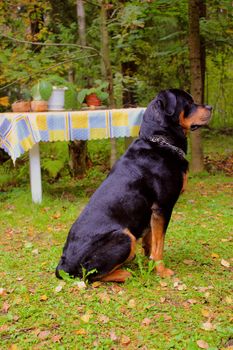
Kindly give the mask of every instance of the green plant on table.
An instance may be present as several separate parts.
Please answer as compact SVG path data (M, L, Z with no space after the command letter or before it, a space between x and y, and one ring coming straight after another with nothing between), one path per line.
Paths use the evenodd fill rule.
M32 86L31 91L31 92L33 99L38 101L43 100L48 101L52 94L54 88L65 88L65 109L73 109L77 108L77 96L76 85L67 81L67 80L62 77L55 75L51 75L44 79L38 80L37 83Z
M31 90L31 94L33 98L33 100L38 101L43 101L41 100L48 101L52 93L53 89L53 85L47 80L39 80L36 84L32 86Z
M85 88L80 90L78 94L78 101L81 105L82 104L87 96L92 94L96 94L96 95L101 101L105 101L108 97L109 95L106 91L106 90L108 87L108 82L99 80L95 80L94 85L93 87L89 88Z

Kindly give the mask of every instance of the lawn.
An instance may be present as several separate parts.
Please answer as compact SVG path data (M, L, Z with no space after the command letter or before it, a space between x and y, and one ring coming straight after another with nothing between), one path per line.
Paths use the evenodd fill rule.
M232 190L232 178L223 171L216 171L216 163L232 154L232 137L212 134L206 136L204 141L210 172L190 177L187 190L180 198L174 210L166 238L165 259L166 265L176 271L176 275L169 279L161 279L154 273L152 264L143 256L139 241L137 256L126 268L132 271L132 276L125 284L107 283L97 283L86 285L80 281L68 279L64 281L57 280L54 273L69 228L86 203L90 194L105 175L100 165L90 169L86 179L76 181L64 179L52 184L44 183L44 197L41 205L32 205L30 192L27 182L17 187L13 186L1 193L0 216L1 229L0 240L1 247L0 258L0 334L1 340L0 349L61 349L131 349L156 350L177 349L184 350L207 349L233 349L232 243L233 239Z

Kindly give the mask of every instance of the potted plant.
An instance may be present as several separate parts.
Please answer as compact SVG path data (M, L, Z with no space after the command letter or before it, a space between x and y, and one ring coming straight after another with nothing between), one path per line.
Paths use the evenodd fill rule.
M53 90L53 86L52 85L49 81L45 80L40 80L32 87L31 92L33 99L31 102L31 110L35 112L40 112L49 110L48 109L48 101L51 95Z
M63 78L55 75L50 75L45 80L41 80L36 83L32 88L32 95L34 100L38 101L42 101L46 102L46 110L54 110L75 109L77 106L77 94L75 85L67 81Z
M79 91L78 96L78 102L81 104L85 101L88 106L100 106L104 100L105 101L108 97L108 93L105 91L109 85L108 82L104 82L100 80L96 80L94 86L90 88L85 88Z
M13 112L29 112L31 108L30 103L31 95L29 90L25 88L18 92L17 94L18 100L13 103L12 103L11 107Z

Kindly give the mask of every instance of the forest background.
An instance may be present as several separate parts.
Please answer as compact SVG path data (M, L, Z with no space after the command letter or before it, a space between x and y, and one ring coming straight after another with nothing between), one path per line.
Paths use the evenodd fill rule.
M180 88L191 92L197 102L204 102L213 106L214 110L210 127L219 128L231 128L233 124L233 67L232 57L233 35L233 6L231 0L189 0L173 1L169 0L99 1L84 1L80 0L58 1L51 0L35 1L22 0L12 1L3 0L0 5L0 25L1 29L0 54L0 97L4 102L6 97L12 102L26 95L33 84L40 79L64 79L74 87L69 97L67 109L80 109L76 94L84 88L92 86L97 78L109 83L109 99L106 104L111 107L146 106L159 90L171 87ZM87 147L79 144L70 143L69 148L71 157L70 166L72 175L83 175L88 165ZM61 160L57 163L47 162L47 167L55 176L65 162ZM203 164L201 144L196 155ZM74 160L81 146L84 157ZM199 91L194 91L195 74L198 81ZM115 141L112 139L112 149L113 163L116 157L114 153ZM0 106L0 111L10 110L10 106ZM198 144L202 142L199 137L193 144ZM196 37L199 41L199 47L195 46ZM198 55L200 62L194 65ZM199 25L195 27L195 16ZM200 170L204 170L201 164Z

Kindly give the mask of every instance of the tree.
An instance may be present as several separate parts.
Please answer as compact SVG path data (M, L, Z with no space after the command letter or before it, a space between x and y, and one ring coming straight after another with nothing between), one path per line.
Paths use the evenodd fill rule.
M71 170L74 177L83 176L86 172L87 165L89 161L87 150L87 141L79 140L75 140L69 143L69 152L71 160L70 163ZM86 29L85 12L84 5L82 0L77 0L77 14L78 26L79 40L79 44L84 47L87 43L86 42ZM69 79L74 83L74 69L70 70Z
M191 92L192 95L195 101L200 104L202 103L203 92L203 88L204 72L202 72L201 55L201 43L199 22L200 20L200 2L203 0L189 0L189 41L190 63ZM191 153L192 157L191 162L191 170L194 172L199 172L203 170L204 166L202 145L201 144L201 133L200 129L191 133Z
M101 57L103 62L102 63L102 74L104 78L109 84L108 90L109 92L109 104L110 108L116 108L114 97L113 84L113 77L111 64L110 57L110 53L109 38L107 24L107 17L108 1L104 0L99 0L100 6L100 26L101 32L100 36L101 40ZM110 164L111 168L117 160L117 151L116 140L114 139L110 139L111 145L111 149Z

